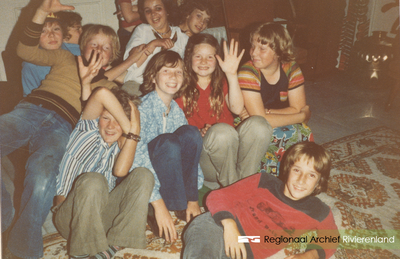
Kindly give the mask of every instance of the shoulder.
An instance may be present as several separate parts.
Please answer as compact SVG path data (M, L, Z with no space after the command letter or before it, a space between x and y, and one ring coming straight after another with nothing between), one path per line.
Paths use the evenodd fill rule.
M259 70L255 67L254 67L252 62L250 61L249 61L243 65L240 69L238 75L238 80L241 88L243 89L256 90L260 90L261 78Z
M288 89L293 89L298 87L304 84L304 77L301 70L299 65L294 61L290 61L292 62L282 63L281 66L282 68L289 80L289 85Z

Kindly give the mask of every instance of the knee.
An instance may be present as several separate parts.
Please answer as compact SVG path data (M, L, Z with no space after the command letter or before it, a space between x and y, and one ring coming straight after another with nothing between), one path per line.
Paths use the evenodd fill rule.
M77 179L75 185L76 191L80 192L81 193L85 193L85 195L91 195L89 194L97 195L100 193L104 192L106 189L108 194L108 184L105 177L102 174L93 172L88 172L80 175Z
M152 191L155 183L154 177L150 170L146 168L142 167L138 167L140 168L135 168L130 174L129 176L131 180L130 181L131 185L133 185L137 186L143 191L149 190Z
M264 139L269 142L273 132L273 128L265 118L261 116L252 116L244 122L244 127L248 128L248 132L245 133L250 135L255 136L259 139Z
M239 140L237 131L231 126L227 124L223 123L220 123L213 125L207 132L203 139L204 143L208 143L208 144L212 143L216 146L221 147L229 147L233 145L234 143L238 143L238 139Z
M183 125L185 126L181 126L178 130L181 135L183 135L183 137L190 140L195 143L199 143L201 146L202 140L202 138L200 133L197 127L190 125Z

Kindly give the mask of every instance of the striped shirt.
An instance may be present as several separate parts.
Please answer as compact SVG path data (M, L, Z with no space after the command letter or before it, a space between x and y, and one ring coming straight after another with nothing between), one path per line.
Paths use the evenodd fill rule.
M66 197L70 191L75 180L80 174L87 172L96 172L104 175L107 180L110 192L115 186L116 177L112 175L112 171L115 159L120 150L117 141L110 146L104 141L99 132L98 125L99 118L94 120L86 120L80 119L71 134L66 149L65 153L59 167L60 172L57 177L57 194Z

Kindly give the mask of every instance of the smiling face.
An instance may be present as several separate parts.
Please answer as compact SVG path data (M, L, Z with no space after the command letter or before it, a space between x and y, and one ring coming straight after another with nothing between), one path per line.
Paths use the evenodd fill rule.
M82 54L85 58L88 62L89 61L91 54L94 49L96 55L98 53L103 57L103 61L102 65L103 67L108 65L112 57L113 50L112 47L112 43L111 38L102 33L98 33L90 38L87 42L87 43L84 47Z
M211 78L212 73L215 71L217 64L216 58L215 57L216 53L216 49L210 45L206 43L202 43L197 45L193 48L192 63L192 67L193 71L197 74L198 77L209 78Z
M120 138L122 134L122 129L118 122L115 119L105 108L100 116L99 123L99 132L104 141L110 146Z
M296 161L291 168L284 188L284 195L289 198L293 200L299 200L308 196L312 194L317 187L318 187L321 176L314 168L314 161L305 159L304 155L300 160Z
M201 32L207 28L208 24L210 21L210 15L208 15L206 11L202 11L198 9L195 9L191 14L187 16L186 20L186 24L187 28L191 31L192 34L196 34Z
M267 69L271 67L278 66L279 64L279 59L277 55L274 50L271 49L268 45L269 44L260 44L262 43L257 41L258 37L257 33L255 36L254 34L251 44L250 55L252 60L255 67L262 70L263 69Z
M47 22L43 27L41 35L40 34L39 46L44 49L51 50L59 49L61 47L63 40L63 35L61 27L58 22Z
M162 0L145 0L143 9L147 22L156 30L161 33L167 32L168 28L168 15Z
M156 85L155 89L159 96L163 101L166 105L168 107L175 94L179 91L182 86L183 80L183 62L179 61L175 67L163 66L157 73L152 82Z

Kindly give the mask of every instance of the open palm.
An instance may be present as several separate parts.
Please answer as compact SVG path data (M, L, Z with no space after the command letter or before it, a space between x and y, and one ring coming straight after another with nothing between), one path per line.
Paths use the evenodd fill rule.
M216 57L220 66L224 73L229 74L236 74L240 62L244 54L245 50L243 49L238 57L238 42L236 42L233 38L230 43L230 47L228 51L226 42L224 41L223 45L224 57L224 61L220 56L216 55Z

